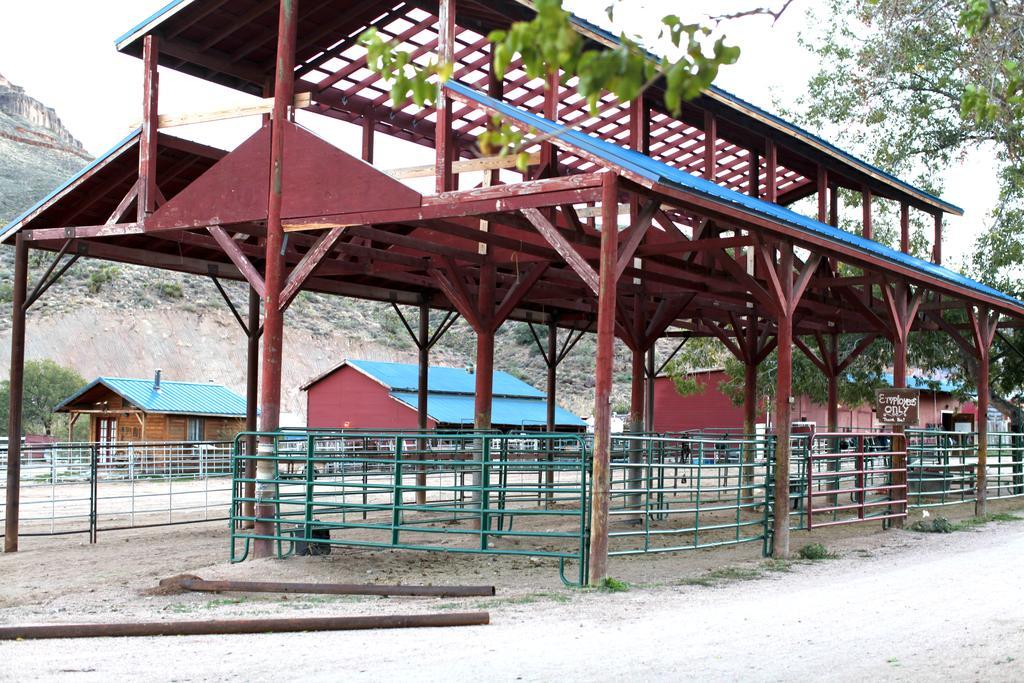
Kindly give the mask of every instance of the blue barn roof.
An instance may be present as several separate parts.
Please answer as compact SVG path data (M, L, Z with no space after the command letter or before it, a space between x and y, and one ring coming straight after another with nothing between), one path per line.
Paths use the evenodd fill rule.
M474 422L475 411L474 402L476 374L461 368L431 366L428 370L428 415L438 423L471 426ZM505 372L495 370L493 378L492 424L496 426L513 427L542 426L546 424L546 394L523 381ZM418 399L418 365L411 364L358 360L347 360L303 386L304 390L344 367L350 366L377 381L387 389L391 397L415 409ZM587 425L581 418L556 405L555 420L558 427L582 428Z
M99 377L72 396L64 400L55 408L55 412L64 409L96 386L104 386L145 412L222 417L246 417L246 400L223 385L210 383L196 383L161 380L159 390L155 389L153 379Z

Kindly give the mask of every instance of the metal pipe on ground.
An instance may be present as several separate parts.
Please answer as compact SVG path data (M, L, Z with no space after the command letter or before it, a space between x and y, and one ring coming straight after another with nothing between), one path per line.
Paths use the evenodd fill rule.
M376 616L253 619L206 621L29 625L0 627L0 640L56 639L63 638L178 636L183 635L220 635L382 629L485 625L489 623L489 613L485 612Z
M460 597L487 597L495 595L495 586L432 586L410 585L342 584L279 582L261 582L222 580L205 580L196 576L185 575L167 578L159 581L159 588L166 590L179 589L185 591L208 592L278 593L299 594L352 595L435 597L455 598Z

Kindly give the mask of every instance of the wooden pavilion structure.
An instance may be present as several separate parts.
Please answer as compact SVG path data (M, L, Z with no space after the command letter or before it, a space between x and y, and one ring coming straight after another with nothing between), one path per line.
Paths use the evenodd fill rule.
M432 309L462 316L477 333L476 427L489 427L494 332L508 319L549 325L549 388L561 356L555 336L597 333L591 577L602 577L606 568L610 399L613 347L618 339L633 352L631 428L641 431L654 343L665 336L696 335L718 337L747 367L748 420L752 425L757 364L778 348L775 550L788 553L787 498L792 348L804 349L830 379L834 406L837 378L851 358L839 358L838 335L862 335L854 355L881 336L894 344L896 387L905 384L907 337L915 330L945 330L980 361L979 386L987 386L988 352L998 325L1024 317L1024 304L942 267L942 217L961 210L722 90L711 88L673 117L663 106L661 83L632 104L605 97L594 114L570 81L531 78L514 63L503 80L492 75L487 33L533 15L527 0L176 0L117 39L117 49L143 61L142 126L9 226L0 237L17 245L11 385L11 434L20 431L21 370L24 356L25 310L77 257L86 256L247 282L251 291L247 317L235 311L249 342L249 427L254 427L259 337L262 330L261 430L278 428L283 320L293 297L305 290L421 307L417 339L423 369L434 341L427 318ZM358 36L371 25L421 61L434 55L455 65L433 108L390 108L388 87L367 69ZM158 114L159 66L268 99L236 112L200 113L175 120ZM435 149L434 192L418 193L374 164L375 139L382 135ZM493 116L547 134L527 175L511 171L507 159L482 157L474 142ZM260 131L229 153L171 136L168 126L241 114L265 114ZM362 127L360 149L338 149L294 122L296 108ZM873 242L873 207L881 200L899 205L901 251ZM931 262L909 256L911 215L923 213L934 227ZM863 197L861 235L839 230L839 190L853 190ZM6 547L17 545L17 452L11 452ZM28 249L56 252L56 259L31 293L26 283ZM580 20L576 27L593 46L611 45L615 38ZM804 198L817 199L814 216L800 215L787 207ZM952 323L943 313L966 310L968 325ZM465 183L468 172L485 172L480 184ZM980 391L979 410L984 415L988 392Z

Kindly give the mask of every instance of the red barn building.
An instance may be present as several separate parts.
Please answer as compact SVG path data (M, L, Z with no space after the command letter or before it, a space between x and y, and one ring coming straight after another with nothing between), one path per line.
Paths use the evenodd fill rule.
M347 360L301 387L307 394L307 427L312 428L340 428L394 430L417 430L418 365L356 360ZM462 368L430 367L428 373L427 429L464 429L473 427L475 410L474 406L475 374ZM547 395L507 373L498 371L493 376L492 426L497 429L546 429ZM582 419L556 405L555 422L557 431L583 431L587 426Z
M702 389L699 393L683 396L678 393L670 377L661 376L656 379L654 390L654 431L662 433L715 428L743 430L743 409L741 405L734 405L719 387L727 378L722 368L696 372L692 375ZM921 391L921 402L919 426L952 428L950 423L954 415L975 413L974 402L962 402L952 394L956 387L942 379L938 390L932 390L926 381L917 377L908 377L907 386ZM820 430L828 427L827 406L815 403L808 396L794 396L792 420L814 422ZM876 426L872 406L866 405L851 407L840 404L838 415L840 429L869 429ZM762 407L758 414L758 422L765 425L769 417ZM887 382L892 383L892 375L886 375Z

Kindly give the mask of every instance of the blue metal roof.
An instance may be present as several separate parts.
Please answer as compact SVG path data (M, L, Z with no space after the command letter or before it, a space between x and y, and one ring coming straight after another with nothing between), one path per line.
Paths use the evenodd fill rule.
M246 400L223 385L208 383L195 383L161 380L160 390L154 390L154 379L141 379L100 377L57 406L58 410L72 403L92 388L102 385L121 396L132 404L146 412L229 417L246 417Z
M55 198L72 185L91 171L122 152L128 147L141 132L141 128L136 128L124 138L98 157L88 164L66 181L7 224L0 232L0 242L7 239L17 225Z
M546 402L542 394L541 398L511 398L495 397L492 402L491 422L493 426L512 427L533 427L546 425ZM471 426L474 422L475 402L473 394L445 394L429 393L428 398L428 415L439 423ZM583 420L560 407L556 407L555 414L556 428L583 428L587 425ZM416 392L392 392L390 395L415 409L418 400Z
M514 120L579 150L601 159L611 165L640 176L654 183L681 188L721 203L729 204L756 215L802 230L810 236L818 237L854 248L859 251L911 269L925 275L993 297L1024 311L1024 302L948 269L797 213L783 206L725 188L637 152L575 130L485 95L462 83L452 80L445 85L448 89Z
M148 17L137 24L116 39L114 44L119 51L122 47L122 43L131 38L137 33L158 20L162 20L165 15L194 2L194 0L172 0L169 3L156 11Z
M418 391L418 365L360 360L348 360L346 363L377 379L392 391ZM475 391L476 374L460 368L440 367L431 366L428 371L428 391L433 393L473 395ZM545 394L537 389L505 372L495 371L493 375L493 393L495 397L513 397L544 398Z
M947 378L942 376L936 377L926 377L908 376L906 380L907 388L929 391L936 391L946 393L954 393L962 389L962 387L953 383ZM889 386L893 385L894 381L894 377L892 373L883 373L882 378Z

